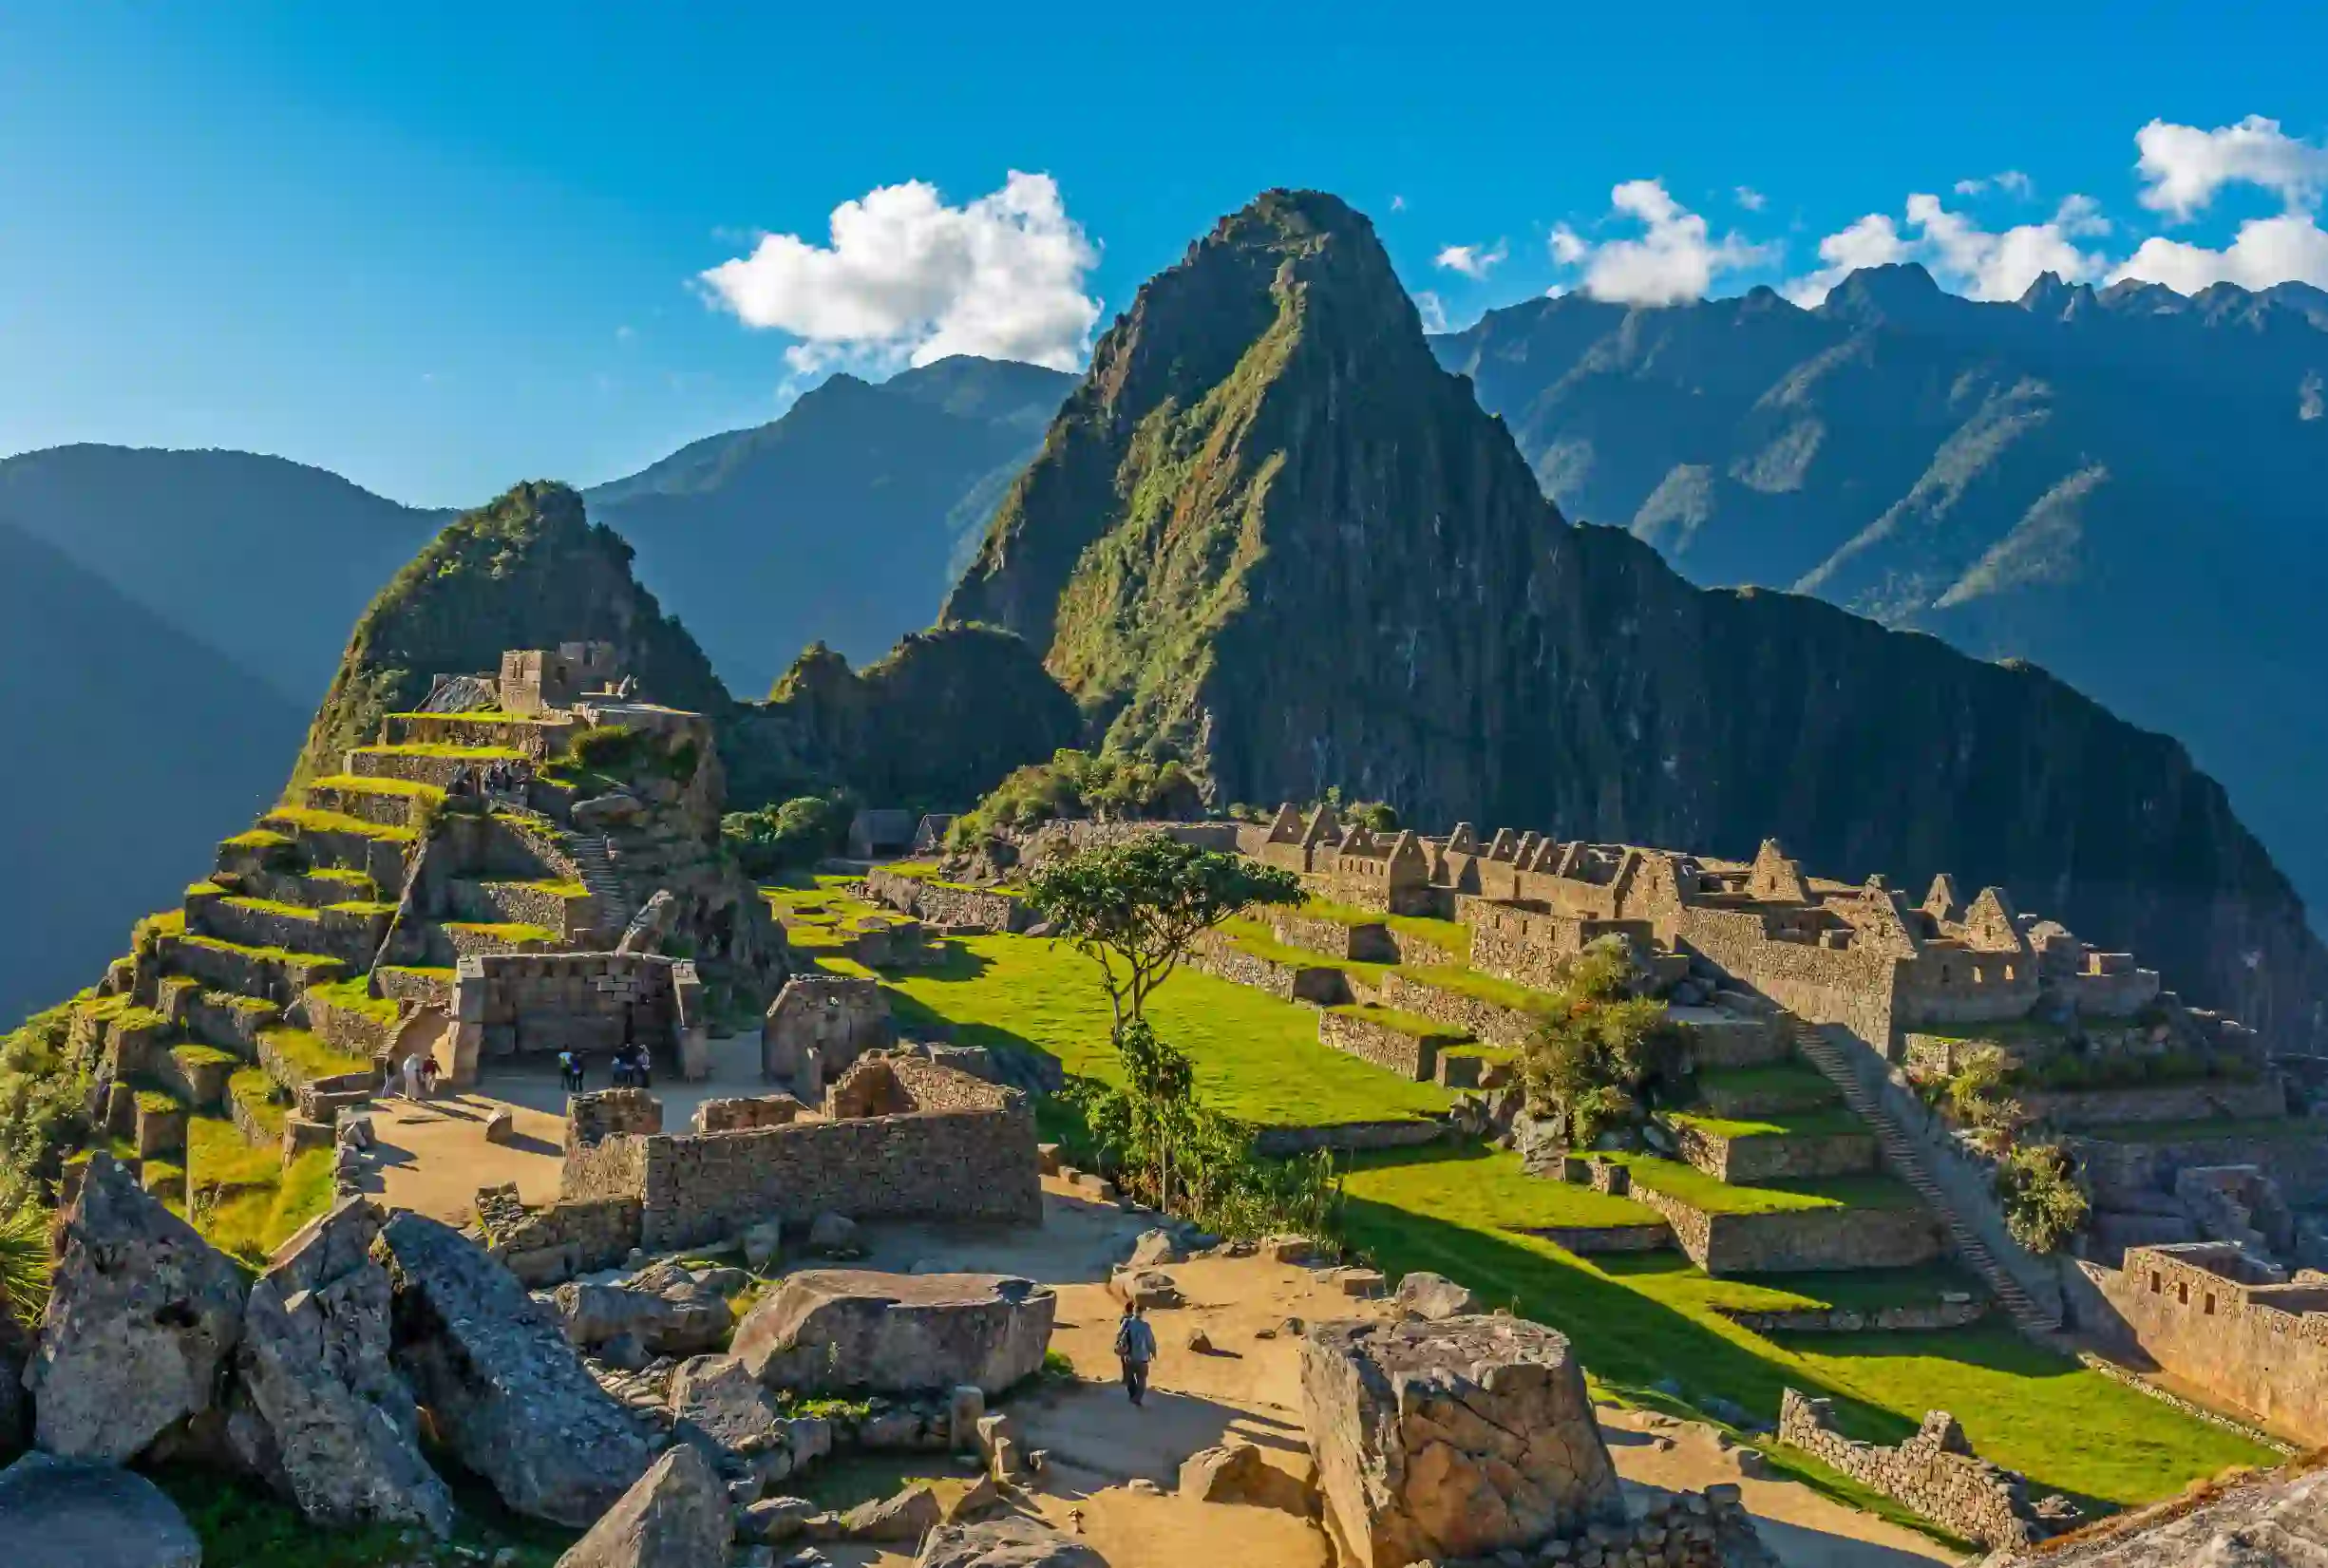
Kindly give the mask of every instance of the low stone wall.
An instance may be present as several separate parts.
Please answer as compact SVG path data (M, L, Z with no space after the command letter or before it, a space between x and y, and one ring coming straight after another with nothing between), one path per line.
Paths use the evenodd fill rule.
M2029 1544L2073 1523L2076 1515L2057 1499L2049 1499L2044 1518L2030 1502L2024 1478L1974 1456L1954 1418L1945 1411L1929 1411L1918 1434L1894 1448L1851 1441L1832 1428L1830 1405L1789 1389L1783 1392L1777 1440L1890 1497L1957 1535L1994 1548Z
M697 1105L691 1122L691 1130L697 1133L741 1130L789 1124L805 1113L807 1106L788 1093L754 1097L708 1099Z
M531 1288L555 1283L572 1275L619 1265L641 1243L640 1204L630 1199L564 1201L532 1210L522 1203L514 1184L478 1190L475 1200L475 1218L488 1251Z
M1976 1297L1963 1300L1888 1306L1870 1313L1842 1308L1760 1311L1715 1306L1713 1311L1736 1324L1757 1333L1790 1332L1935 1332L1967 1326L1983 1318L1989 1311L1988 1303Z
M1439 1051L1447 1046L1462 1043L1463 1036L1453 1030L1428 1036L1417 1036L1359 1013L1325 1011L1319 1012L1319 1038L1321 1045L1362 1058L1414 1082L1435 1081Z
M2283 1083L2275 1073L2251 1081L2219 1079L2151 1087L2062 1091L2018 1090L2016 1096L2028 1112L2038 1119L2064 1127L2130 1124L2192 1122L2218 1119L2260 1120L2285 1116L2287 1108Z
M1040 1223L1041 1194L1033 1116L1024 1095L915 1058L884 1062L911 1104L944 1107L684 1136L614 1131L592 1141L590 1125L573 1127L561 1177L561 1200L634 1199L640 1202L642 1244L653 1250L715 1241L769 1219L804 1223L827 1211L861 1219L985 1219Z
M1355 923L1291 913L1272 913L1268 917L1278 942L1328 956L1366 962L1394 963L1405 961L1389 927L1380 923Z
M590 898L569 897L535 881L455 878L445 884L451 917L463 921L492 923L522 923L541 926L566 939L590 929Z
M1673 1124L1676 1143L1684 1161L1726 1182L1737 1183L1870 1173L1876 1168L1877 1143L1872 1134L1864 1132L1811 1135L1766 1135L1733 1138L1715 1132L1694 1121L1680 1120Z
M664 1048L681 1048L685 1035L709 1030L701 1001L701 984L692 962L653 954L570 953L474 954L460 960L454 990L454 1081L469 1082L478 1058L545 1054L564 1050L609 1053L628 1040Z
M372 971L372 982L385 999L450 1011L454 1004L456 975L451 970L434 971L381 964Z
M501 746L521 751L538 761L562 750L564 738L573 726L562 718L496 719L451 713L406 713L388 715L384 724L383 743L392 745L449 745L466 747Z
M1035 915L1025 899L993 892L945 886L875 866L865 874L864 885L870 897L933 923L978 926L994 932L1020 933L1035 922Z
M2074 1153L2098 1208L2129 1207L2148 1197L2173 1191L2178 1174L2184 1168L2250 1164L2260 1166L2271 1176L2290 1204L2299 1208L2328 1205L2328 1122L2290 1123L2290 1131L2307 1135L2283 1138L2206 1138L2160 1143L2114 1143L2072 1135L2064 1143Z
M1664 1216L1683 1252L1710 1275L1906 1267L1931 1261L1941 1253L1941 1230L1935 1217L1921 1209L1821 1208L1761 1214L1709 1213L1666 1194L1635 1183L1628 1195Z
M376 1059L393 1046L400 1025L384 1020L361 1009L339 1005L312 991L301 999L300 1006L306 1016L308 1027L335 1049L369 1059Z
M1521 1233L1541 1237L1580 1256L1606 1253L1635 1253L1657 1250L1675 1244L1671 1225L1661 1221L1635 1225L1535 1227Z
M1437 1021L1489 1043L1515 1047L1524 1045L1533 1034L1538 1022L1537 1014L1494 1004L1461 992L1447 991L1394 972L1385 974L1380 991L1381 1003Z
M1785 1060L1791 1054L1791 1048L1772 1018L1701 1008L1669 1008L1669 1021L1683 1031L1694 1067L1698 1069L1758 1066Z
M282 1010L275 1005L222 992L204 992L198 989L185 998L179 1017L182 1028L197 1040L234 1052L247 1060L256 1060L259 1031L279 1022Z
M1219 978L1264 992L1282 1000L1309 1002L1320 1006L1341 1005L1353 999L1345 973L1330 966L1296 966L1278 963L1246 953L1225 938L1216 936L1199 947L1189 957L1191 966Z
M1310 1126L1259 1128L1255 1135L1255 1150L1265 1158L1283 1158L1322 1149L1354 1152L1419 1146L1441 1140L1447 1132L1444 1123L1419 1120L1387 1121L1322 1124Z

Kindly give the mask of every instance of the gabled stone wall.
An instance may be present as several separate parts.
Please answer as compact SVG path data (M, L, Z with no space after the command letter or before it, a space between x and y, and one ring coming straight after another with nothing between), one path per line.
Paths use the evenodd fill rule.
M1944 1411L1928 1412L1918 1434L1893 1448L1853 1441L1832 1428L1830 1404L1789 1389L1783 1391L1778 1440L1893 1498L1953 1533L1993 1548L2024 1545L2074 1524L2077 1514L2062 1499L2047 1499L2042 1508L2030 1503L2024 1478L1976 1457L1952 1415Z

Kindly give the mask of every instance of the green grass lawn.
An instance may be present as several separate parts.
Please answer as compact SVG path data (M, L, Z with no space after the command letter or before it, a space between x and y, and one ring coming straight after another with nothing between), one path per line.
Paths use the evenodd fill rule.
M1425 916L1394 916L1322 899L1313 899L1298 908L1297 914L1348 925L1379 924L1395 933L1425 940L1451 953L1461 962L1468 964L1471 935L1469 928L1452 920Z
M1868 1135L1867 1125L1848 1110L1840 1106L1765 1113L1750 1118L1724 1118L1694 1112L1672 1112L1669 1119L1677 1125L1691 1125L1713 1137L1735 1140L1773 1137L1826 1137L1852 1134Z
M1789 1061L1757 1066L1700 1068L1693 1077L1701 1097L1710 1098L1716 1094L1753 1095L1806 1108L1840 1103L1840 1093L1826 1076L1807 1064Z
M1800 1280L1712 1279L1673 1253L1580 1257L1517 1229L1552 1223L1596 1194L1524 1177L1511 1155L1425 1149L1362 1160L1345 1181L1347 1236L1393 1275L1429 1268L1467 1284L1494 1306L1509 1306L1571 1336L1587 1370L1610 1393L1656 1404L1656 1385L1675 1383L1692 1401L1718 1395L1774 1421L1782 1387L1836 1399L1839 1424L1853 1436L1890 1444L1910 1435L1927 1408L1953 1410L1982 1455L2030 1475L2035 1487L2116 1505L2153 1500L2234 1464L2272 1464L2269 1452L2028 1343L2007 1328L1985 1326L1941 1332L1786 1336L1785 1344L1744 1331L1713 1309L1851 1304L1821 1297L1870 1291L1918 1296L1955 1287L1946 1271L1898 1271L1871 1283L1845 1276L1793 1290Z
M1182 967L1148 1003L1148 1016L1162 1036L1194 1059L1200 1094L1220 1112L1261 1125L1303 1125L1399 1119L1445 1110L1451 1097L1436 1085L1409 1083L1385 1069L1318 1044L1316 1011ZM968 1043L1031 1046L1056 1057L1069 1073L1116 1080L1108 1008L1092 961L1059 942L992 935L955 940L937 966L884 977L901 1016L939 1017L957 1025L957 1037Z
M1847 1207L1894 1209L1916 1206L1917 1200L1911 1189L1891 1178L1877 1176L1836 1177L1749 1185L1725 1182L1688 1164L1647 1154L1615 1153L1604 1157L1631 1166L1633 1184L1664 1194L1708 1213L1748 1215Z
M1374 1024L1415 1038L1463 1044L1468 1039L1461 1030L1437 1021L1392 1008L1369 1004L1347 1004L1327 1009L1332 1012Z

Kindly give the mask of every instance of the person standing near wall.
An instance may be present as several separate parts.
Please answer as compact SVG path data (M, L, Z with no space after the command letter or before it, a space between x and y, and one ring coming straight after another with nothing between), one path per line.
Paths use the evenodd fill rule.
M1126 1299L1115 1337L1114 1348L1121 1362L1124 1381L1131 1404L1137 1407L1143 1405L1148 1378L1148 1369L1156 1354L1157 1343L1152 1328L1145 1322L1136 1300Z

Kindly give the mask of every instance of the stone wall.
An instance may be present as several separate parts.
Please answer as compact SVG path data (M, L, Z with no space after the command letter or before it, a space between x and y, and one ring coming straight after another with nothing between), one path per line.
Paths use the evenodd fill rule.
M454 990L453 1079L458 1085L473 1081L479 1058L554 1053L565 1049L607 1054L628 1041L679 1053L683 1067L689 1060L689 1046L708 1034L700 980L691 962L651 954L569 953L477 954L459 960Z
M1225 937L1213 933L1201 942L1188 957L1191 967L1229 982L1259 990L1283 1000L1308 1002L1321 1006L1342 1005L1354 999L1346 973L1331 966L1301 966L1279 963L1244 952Z
M1435 1080L1439 1050L1449 1045L1461 1043L1463 1036L1456 1030L1420 1037L1358 1013L1329 1011L1319 1012L1319 1040L1322 1045L1362 1058L1417 1083Z
M1888 1306L1871 1313L1846 1308L1786 1310L1750 1310L1717 1305L1712 1310L1735 1324L1756 1333L1789 1332L1857 1333L1866 1332L1927 1332L1969 1326L1988 1314L1988 1302L1969 1295L1964 1299Z
M1814 1024L1838 1024L1888 1055L1893 1035L1897 957L1891 954L1771 939L1759 914L1720 908L1683 907L1675 917L1675 938L1788 1011Z
M2283 1083L2275 1072L2254 1080L2210 1079L2160 1086L2063 1091L2017 1090L2015 1096L2037 1119L2062 1126L2125 1124L2197 1122L2217 1119L2276 1119L2288 1112Z
M730 1131L788 1124L806 1113L807 1108L801 1101L786 1093L753 1097L708 1099L698 1105L691 1120L691 1130L697 1133Z
M2091 1326L2125 1348L2133 1348L2177 1379L2313 1444L2328 1443L2328 1282L2250 1283L2215 1271L2248 1272L2228 1243L2199 1243L2180 1246L2129 1247L2121 1271L2083 1263L2080 1271L2094 1284L2113 1321Z
M1393 972L1384 974L1379 1000L1386 1005L1428 1018L1493 1044L1516 1047L1524 1045L1533 1035L1538 1022L1537 1014L1501 1006L1460 992L1448 991Z
M825 1081L848 1070L864 1053L892 1045L896 1037L888 1003L879 982L871 978L801 974L789 979L768 1009L762 1027L762 1075L771 1082L793 1083L804 1098L821 1096Z
M805 1222L827 1211L861 1219L992 1219L1040 1223L1041 1200L1034 1124L1025 1096L927 1062L899 1057L885 1063L915 1108L893 1114L675 1136L615 1131L591 1139L596 1126L576 1119L561 1177L561 1200L627 1198L640 1202L642 1243L653 1250L718 1240L767 1219ZM613 1096L580 1096L577 1108Z
M1268 918L1278 942L1327 956L1368 962L1393 963L1404 961L1389 927L1380 923L1357 923L1293 913L1271 913Z
M514 1184L478 1190L475 1200L475 1218L489 1252L529 1286L537 1287L619 1264L641 1243L640 1206L634 1199L570 1200L532 1210L522 1203Z
M1265 1158L1279 1159L1327 1148L1345 1153L1412 1147L1436 1142L1446 1136L1446 1126L1441 1122L1419 1120L1377 1121L1298 1126L1276 1126L1258 1129L1255 1134L1255 1151Z
M1868 1173L1875 1169L1877 1145L1872 1133L1859 1132L1813 1135L1764 1135L1733 1138L1710 1129L1693 1119L1677 1119L1673 1127L1680 1153L1688 1162L1728 1183L1743 1183Z
M1953 1533L1994 1548L2028 1544L2074 1522L2075 1515L2057 1499L2049 1499L2043 1514L2029 1502L2025 1479L1974 1456L1954 1418L1945 1411L1928 1412L1917 1435L1892 1448L1849 1440L1832 1427L1830 1404L1789 1389L1783 1394L1777 1440L1896 1500Z
M2252 1164L2268 1171L2290 1204L2301 1208L2328 1206L2328 1126L2313 1132L2310 1122L2290 1123L2291 1138L2234 1137L2185 1139L2160 1143L2102 1142L2074 1136L2065 1141L2075 1156L2098 1208L2131 1208L2158 1194L2173 1192L2181 1169Z
M1934 1260L1941 1252L1940 1227L1934 1217L1922 1209L1822 1208L1762 1214L1710 1213L1662 1192L1634 1184L1629 1196L1664 1216L1683 1252L1707 1274L1719 1275L1794 1271L1849 1270L1911 1266Z
M867 871L863 884L870 897L933 923L977 926L993 932L1022 932L1034 923L1035 915L1025 899L999 893L969 888L952 887L877 867Z

